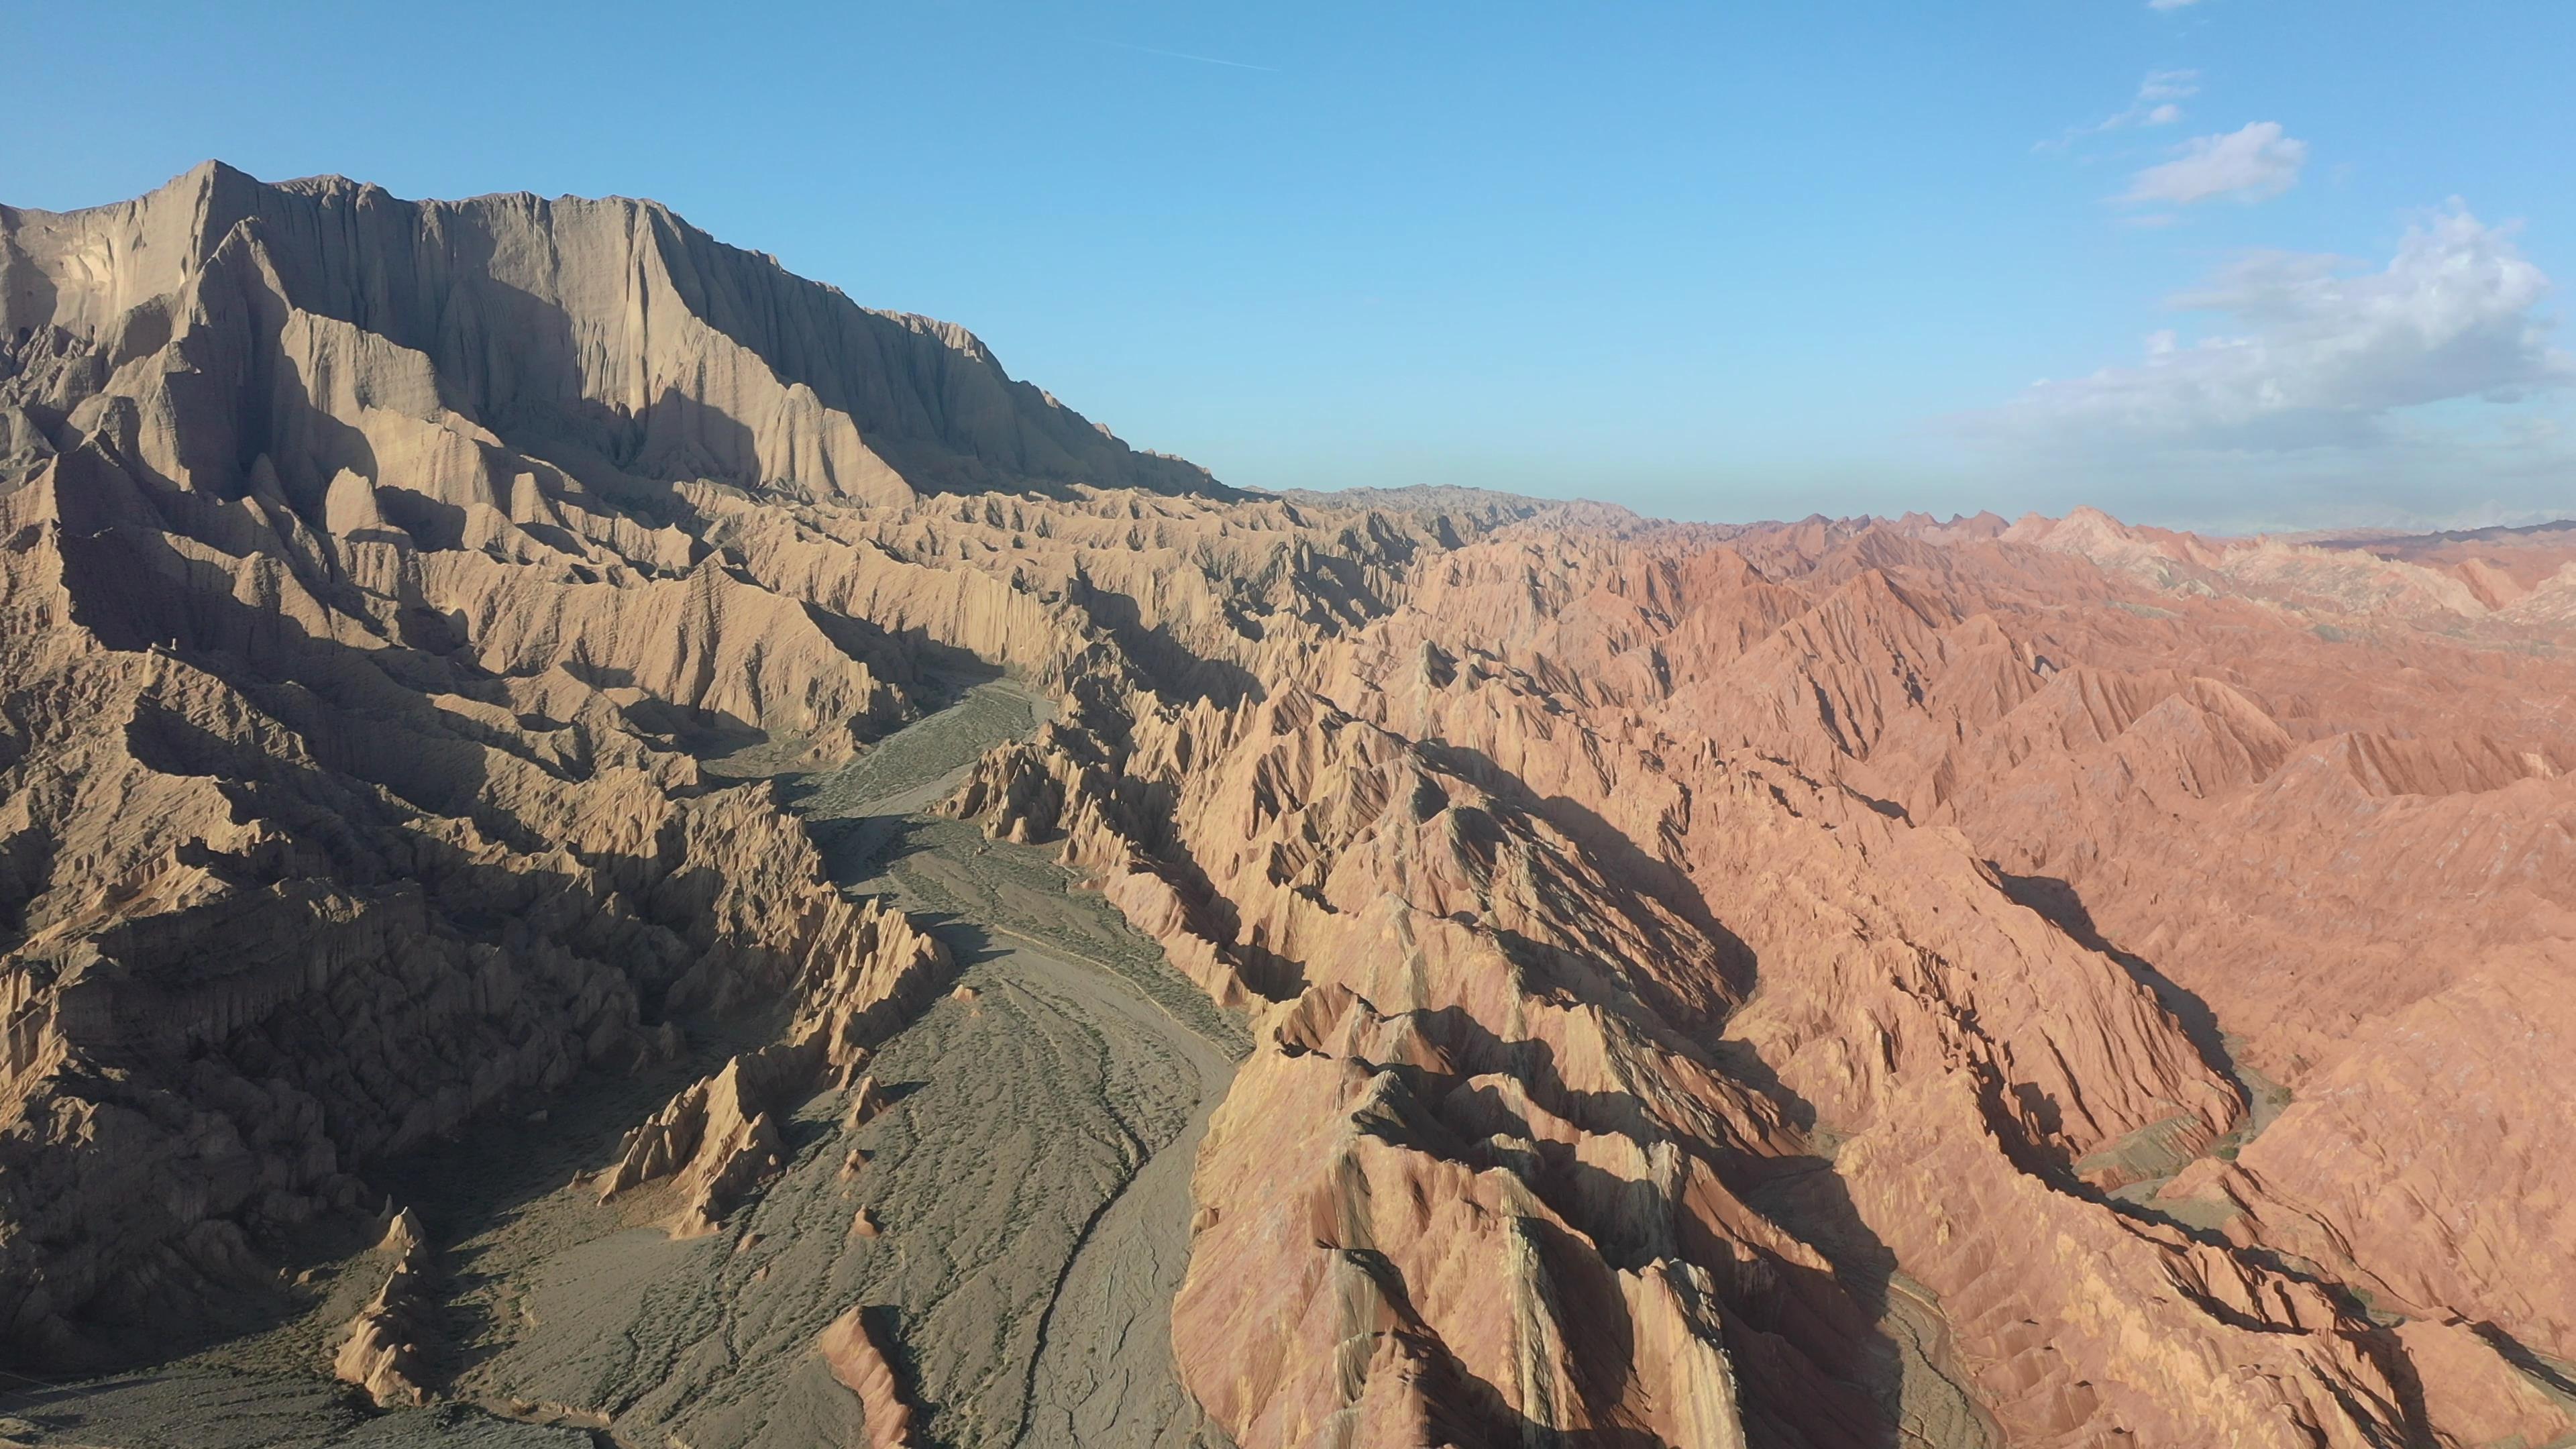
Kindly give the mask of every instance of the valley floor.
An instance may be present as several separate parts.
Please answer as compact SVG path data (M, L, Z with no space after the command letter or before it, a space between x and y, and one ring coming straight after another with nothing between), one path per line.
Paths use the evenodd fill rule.
M1195 1149L1248 1044L1239 1027L1041 849L986 839L976 827L927 813L982 751L1040 724L1045 705L1007 681L987 680L836 772L782 779L842 886L898 904L939 935L960 965L953 989L881 1047L870 1066L892 1106L855 1131L837 1121L838 1093L819 1094L787 1124L788 1168L710 1237L674 1241L654 1220L669 1205L652 1189L604 1206L570 1176L611 1156L618 1135L684 1082L747 1045L718 1023L693 1033L689 1057L633 1079L585 1082L534 1122L495 1123L379 1174L395 1199L414 1206L443 1255L452 1341L439 1351L459 1405L370 1417L318 1379L345 1312L323 1266L318 1306L288 1324L192 1355L169 1369L0 1398L0 1441L152 1448L222 1444L536 1446L600 1441L697 1449L866 1443L858 1399L835 1381L814 1347L826 1324L854 1305L878 1328L925 1440L959 1449L1017 1445L1223 1446L1179 1385L1170 1346L1170 1304L1188 1263ZM372 1281L360 1258L340 1264L348 1288Z

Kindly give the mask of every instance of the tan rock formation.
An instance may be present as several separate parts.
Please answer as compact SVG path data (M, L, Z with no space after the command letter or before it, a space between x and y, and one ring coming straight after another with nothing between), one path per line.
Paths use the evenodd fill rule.
M833 1320L817 1344L834 1378L860 1399L869 1449L906 1449L914 1443L911 1408L901 1400L893 1367L857 1308L852 1308Z
M757 1106L763 1073L757 1059L737 1055L718 1073L691 1085L621 1142L619 1160L599 1179L601 1200L655 1178L672 1177L683 1204L672 1227L674 1237L704 1236L717 1230L717 1223L747 1195L785 1166L784 1147L770 1113Z
M2576 1129L2547 1087L2576 1024L2575 529L2222 541L2075 516L1688 527L1475 494L1245 497L1091 429L944 324L866 311L638 202L401 202L336 179L268 186L211 166L127 206L0 223L0 1338L49 1364L108 1356L144 1309L222 1295L277 1234L365 1197L354 1172L598 1070L664 1061L716 1017L759 1040L634 1129L595 1184L604 1198L668 1181L684 1230L708 1231L780 1165L782 1115L829 1088L854 1126L883 1107L871 1053L952 982L946 952L899 913L834 890L780 788L707 763L746 745L813 764L860 753L967 663L1016 670L1055 717L971 766L946 808L1003 839L1051 844L1257 1039L1198 1151L1188 1277L1171 1312L1181 1381L1237 1444L2479 1445L2576 1433L2556 1364L2576 1358ZM345 1340L339 1371L390 1402L415 1394L418 1281L399 1266ZM853 1310L821 1344L879 1444L910 1435L888 1354Z
M434 1261L416 1218L407 1207L394 1215L374 1256L391 1259L391 1267L378 1291L349 1323L331 1364L335 1377L364 1391L379 1407L418 1406L429 1402L430 1392L423 1387L423 1343L435 1330L436 1299L428 1281Z
M849 1091L843 1119L844 1130L854 1130L865 1125L881 1113L886 1106L884 1096L872 1075L862 1077Z
M422 1326L420 1303L426 1292L408 1265L397 1267L365 1309L353 1320L332 1364L336 1377L361 1389L380 1407L417 1406L428 1402L429 1394L418 1382Z
M602 1202L647 1182L670 1177L682 1204L671 1228L676 1237L712 1234L722 1218L785 1166L785 1148L774 1117L865 1062L870 1046L933 994L951 959L943 945L915 929L902 914L869 900L850 910L836 901L819 913L832 924L821 933L828 945L810 955L801 998L783 1040L759 1051L734 1056L717 1072L685 1088L650 1119L624 1135L616 1161L594 1178ZM850 1092L846 1126L854 1128L882 1109L883 1099L872 1077L863 1077Z

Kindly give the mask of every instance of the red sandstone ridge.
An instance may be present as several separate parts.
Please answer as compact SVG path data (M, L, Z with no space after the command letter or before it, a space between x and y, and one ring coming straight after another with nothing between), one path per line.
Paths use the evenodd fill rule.
M127 206L0 220L0 1341L57 1374L150 1360L165 1321L221 1321L430 1143L491 1128L550 1134L590 1086L637 1092L578 1158L599 1173L543 1210L585 1244L643 1216L733 1243L649 1241L656 1272L696 1273L769 1316L681 1364L783 1385L780 1423L857 1420L869 1442L1009 1443L1031 1419L962 1411L964 1395L1161 1375L1173 1399L1239 1445L2541 1445L2576 1434L2576 1131L2555 1084L2576 1013L2576 526L2407 538L2203 539L2102 516L1685 526L1465 491L1250 497L1092 429L945 324L867 311L639 202L407 202L337 179L269 186L211 167ZM939 1202L898 1196L934 1094L900 1095L890 1067L947 1021L1014 1021L1027 983L975 978L972 904L914 915L835 885L792 784L725 772L737 752L862 770L959 678L1003 670L1048 710L925 770L912 797L1068 863L1251 1041L1198 1139L1180 1137L1166 1223L1098 1219L1180 1281L1136 1309L1153 1361L947 1382L924 1321L951 1335L974 1292L861 1321L850 1283L796 1272L799 1234L830 1239L833 1265L917 1263L942 1251ZM448 1296L414 1224L357 1265L323 1364L388 1403L446 1396ZM1048 947L1085 991L1148 947L1107 929ZM1154 1117L1149 1074L1112 1062L1122 1112Z
M1426 561L1405 604L1317 651L1257 706L1138 704L1124 743L1059 732L994 759L958 800L1002 833L1057 838L1222 998L1276 1002L1276 1027L1213 1129L1198 1181L1211 1214L1177 1310L1190 1385L1244 1443L1290 1443L1334 1420L1411 1443L1629 1427L1678 1443L1677 1393L1787 1442L1869 1443L1946 1379L1951 1442L2383 1443L2417 1433L2476 1443L2430 1415L2507 1372L2554 1434L2573 1424L2544 1363L2563 1354L2565 1119L2496 1043L2564 1041L2566 840L2569 668L2555 626L2480 606L2441 572L2375 552L2138 534L2095 516L1977 531L1834 522L1752 530L1515 528ZM2495 568L2549 577L2574 540L2540 534ZM1872 1394L1871 1343L1941 1346ZM1650 1328L1671 1371L1725 1389L1674 1390L1632 1355ZM2319 1020L2386 1022L2329 1050L2285 1006ZM2172 1204L2158 1188L2196 1160L2200 1196Z
M900 1399L893 1367L859 1309L850 1309L834 1320L817 1343L833 1378L860 1400L869 1449L905 1449L918 1442L913 1433L911 1408Z

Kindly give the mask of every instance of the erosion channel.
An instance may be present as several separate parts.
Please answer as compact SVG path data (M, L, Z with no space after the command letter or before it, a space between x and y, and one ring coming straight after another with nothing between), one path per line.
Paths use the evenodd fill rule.
M459 1389L492 1403L597 1406L621 1442L721 1449L747 1445L859 1442L855 1399L834 1381L812 1347L837 1314L861 1304L892 1354L921 1439L951 1446L1222 1444L1177 1384L1169 1339L1169 1306L1187 1264L1192 1157L1245 1045L1241 1032L1101 900L1080 892L1045 850L987 839L977 827L928 813L982 752L1041 724L1047 706L1006 680L984 681L837 771L785 780L839 884L893 900L943 937L962 966L954 988L879 1050L872 1067L892 1106L855 1132L841 1130L833 1093L817 1097L788 1128L791 1166L716 1237L676 1243L648 1227L612 1234L528 1262L501 1276L520 1293L512 1342L467 1373Z
M16 1398L6 1407L77 1443L373 1445L596 1443L681 1449L869 1444L859 1398L835 1380L816 1347L827 1325L855 1306L891 1358L916 1443L949 1446L1224 1446L1177 1383L1169 1311L1188 1262L1193 1157L1248 1043L1241 1029L1044 849L995 840L931 811L985 749L1035 730L1049 706L1011 682L995 678L958 688L951 702L834 771L779 776L844 890L889 898L943 938L960 966L952 988L877 1050L871 1068L889 1106L864 1126L843 1128L840 1092L819 1093L783 1126L789 1165L712 1236L674 1240L651 1193L604 1205L580 1178L674 1088L746 1046L725 1022L691 1023L686 1057L629 1078L589 1077L525 1122L491 1122L371 1175L420 1217L441 1264L443 1328L427 1352L457 1405L371 1418L298 1374L321 1370L356 1299L383 1277L364 1253L309 1273L325 1306L152 1372ZM729 774L768 773L774 745L723 762Z

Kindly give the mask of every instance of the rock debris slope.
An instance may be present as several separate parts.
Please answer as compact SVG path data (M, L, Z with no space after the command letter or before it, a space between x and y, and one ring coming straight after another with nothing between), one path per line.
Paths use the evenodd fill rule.
M867 310L639 201L409 202L336 178L268 185L211 164L134 203L0 222L0 1344L43 1380L185 1359L173 1372L60 1391L29 1432L150 1437L152 1396L340 1373L377 1399L635 1443L1878 1446L2550 1444L2576 1436L2576 1125L2555 1088L2576 971L2576 528L2230 542L2128 527L2102 515L1686 527L1466 490L1254 497L1095 429L943 323Z

